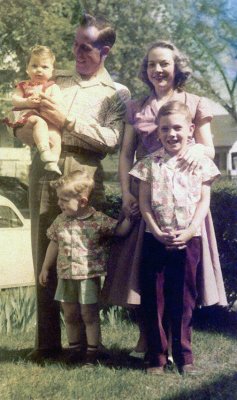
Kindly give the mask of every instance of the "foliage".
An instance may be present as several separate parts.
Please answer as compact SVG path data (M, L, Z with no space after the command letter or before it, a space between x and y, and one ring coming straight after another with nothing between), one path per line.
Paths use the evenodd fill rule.
M201 0L193 2L192 0L178 0L174 3L170 2L167 3L167 8L174 21L172 35L180 48L185 50L190 58L194 73L194 80L193 89L202 95L209 97L222 104L237 122L237 100L236 89L237 83L236 60L237 10L236 4L234 2L222 0ZM177 15L177 9L179 9L179 13Z
M66 68L73 65L71 49L76 26L82 11L86 10L94 14L103 14L115 25L117 32L117 41L106 62L108 69L116 80L128 86L131 91L133 97L139 96L148 90L137 78L140 63L149 44L162 38L172 40L190 56L194 72L194 79L190 87L194 91L220 102L236 120L236 86L237 80L235 64L236 60L236 37L237 33L236 14L237 8L233 1L215 0L199 0L195 2L188 0L167 1L145 0L118 1L112 0L58 0L57 2L48 0L10 0L1 4L1 12L0 31L1 37L0 64L2 68L0 81L1 91L9 89L14 80L24 77L25 73L25 61L29 48L37 43L48 45L55 51L59 68Z
M231 181L223 179L213 185L212 195L211 200L211 208L215 229L218 245L220 255L221 259L224 263L233 263L237 262L237 192L237 188L236 181Z
M1 289L0 292L0 332L9 334L10 332L17 331L23 332L29 330L35 323L35 294L34 296L35 288L33 287L19 287L21 288Z

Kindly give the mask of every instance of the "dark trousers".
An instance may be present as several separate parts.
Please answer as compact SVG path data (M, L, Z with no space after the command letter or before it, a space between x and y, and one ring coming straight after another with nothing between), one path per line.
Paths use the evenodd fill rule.
M169 327L171 328L172 342L172 353L175 363L180 366L192 363L193 359L191 344L191 333L192 315L196 300L197 295L196 284L196 274L201 252L201 241L199 237L194 237L187 243L187 247L183 250L167 251L164 245L155 239L152 234L146 233L144 239L141 270L141 303L144 317L148 346L147 359L151 366L162 366L166 364L168 351L168 335Z

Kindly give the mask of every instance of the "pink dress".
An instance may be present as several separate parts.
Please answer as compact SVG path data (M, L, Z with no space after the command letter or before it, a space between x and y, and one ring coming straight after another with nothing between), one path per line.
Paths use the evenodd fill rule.
M39 111L37 109L29 108L24 108L16 107L12 109L12 110L9 116L3 120L8 126L15 129L16 128L24 126L31 115L39 115ZM34 82L29 80L19 82L16 86L18 88L22 91L23 98L27 98L34 94L44 93L48 91L46 90L51 87L56 85L54 81L46 81L40 84L38 82Z
M145 225L143 219L134 226L129 236L124 239L118 239L111 251L111 256L109 260L107 275L102 293L103 300L109 303L127 307L132 306L140 305L139 275L140 259ZM227 305L227 302L221 269L213 224L210 211L202 227L202 267L199 274L197 283L198 291L198 302L200 305L209 306L214 304ZM155 94L149 96L138 101L132 101L128 103L127 114L127 122L133 126L137 136L137 142L136 157L138 160L146 155L159 149L160 145L157 140L155 119L159 109L157 105ZM184 92L175 92L171 100L178 100L186 104L189 108L191 112L193 123L197 126L201 124L204 119L212 120L212 115L209 104L207 99L182 91ZM138 196L138 182L135 178L131 184L131 189L134 195Z

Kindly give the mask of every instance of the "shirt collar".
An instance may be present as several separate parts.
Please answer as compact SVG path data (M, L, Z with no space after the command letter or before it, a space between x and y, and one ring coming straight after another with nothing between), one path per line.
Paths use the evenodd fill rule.
M153 155L159 162L159 164L165 164L172 169L176 168L177 162L177 158L176 156L172 156L167 153L163 147L153 153Z
M94 214L96 210L92 207L89 207L88 212L82 216L75 216L77 217L71 216L67 216L64 218L72 220L74 219L79 220L84 220L88 219Z
M74 71L72 76L73 76L74 81L82 87L91 87L95 86L100 85L108 86L116 90L115 87L114 83L110 75L107 70L103 67L93 76L88 80L83 80L81 76L75 71Z

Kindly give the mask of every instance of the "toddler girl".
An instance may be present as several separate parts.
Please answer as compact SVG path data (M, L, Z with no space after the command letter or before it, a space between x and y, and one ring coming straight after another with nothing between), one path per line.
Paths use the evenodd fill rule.
M19 128L32 131L33 137L38 150L39 150L41 159L45 164L45 169L56 172L61 175L61 172L57 164L61 151L61 135L59 130L40 116L40 111L41 93L45 93L58 101L62 102L62 96L60 88L51 79L54 67L55 57L51 50L45 46L35 46L31 51L28 59L26 71L30 79L18 83L12 97L12 102L14 107L12 111L12 121L7 117L4 121L7 125L14 128L14 132L16 136Z

